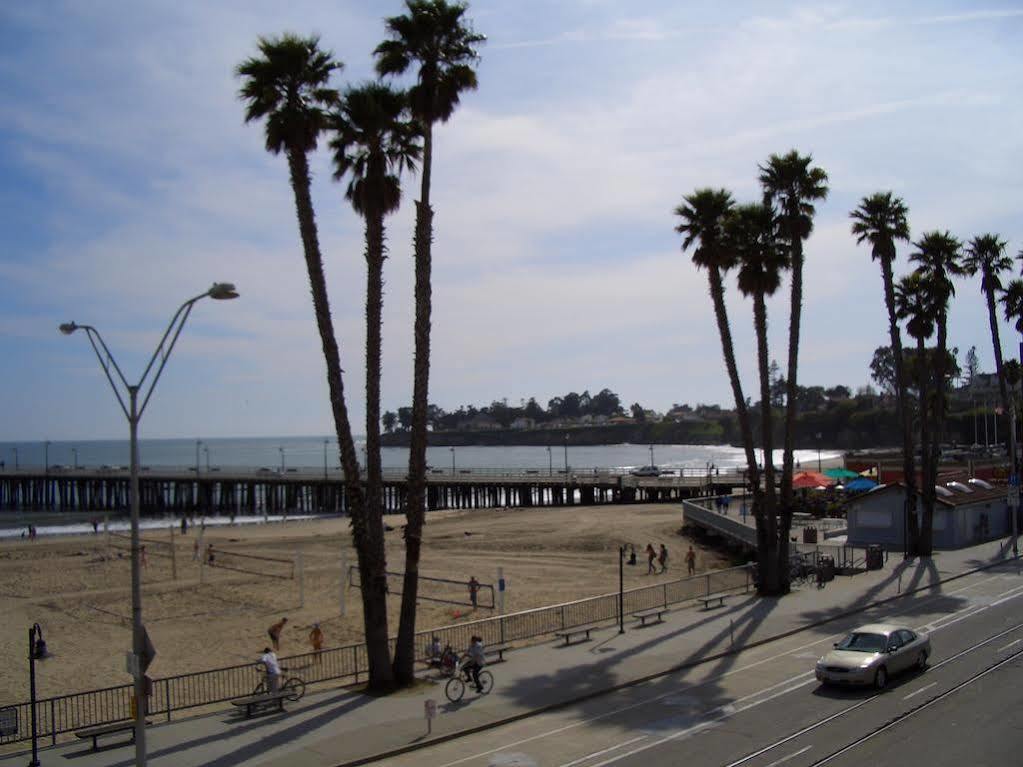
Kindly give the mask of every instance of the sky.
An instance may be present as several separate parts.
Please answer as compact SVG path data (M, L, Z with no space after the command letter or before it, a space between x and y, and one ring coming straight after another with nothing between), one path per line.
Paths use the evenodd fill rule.
M698 187L728 188L739 201L759 200L758 164L795 147L828 173L830 189L806 246L799 384L864 386L875 347L889 343L879 267L849 233L849 213L866 194L889 189L907 202L913 236L944 229L964 240L989 231L1002 235L1012 255L1023 249L1023 59L1019 58L1023 2L768 3L475 0L466 15L488 41L480 48L479 87L435 133L432 197L435 213L431 401L448 411L505 398L511 404L609 387L623 400L663 412L675 403L733 405L705 276L682 251L674 208ZM339 89L374 78L372 50L385 36L383 18L403 12L402 2L137 1L0 3L0 403L0 441L124 438L126 423L85 335L62 336L56 328L68 320L97 327L129 380L136 384L177 306L221 280L237 284L239 300L197 302L140 423L146 438L332 434L325 374L284 157L266 153L262 125L245 125L234 68L255 52L259 35L314 34L346 65L334 82ZM313 197L354 432L364 433L365 268L362 223L345 201L323 145L312 157ZM412 227L420 179L407 175L400 212L387 219L382 406L392 411L411 402L413 300ZM958 281L950 315L950 346L976 349L983 372L994 368L985 304L975 277ZM757 400L752 308L728 280L728 304L744 388ZM786 365L788 280L769 305L771 357ZM1016 357L1018 337L1002 320L1005 356ZM897 275L908 272L909 245L900 247Z

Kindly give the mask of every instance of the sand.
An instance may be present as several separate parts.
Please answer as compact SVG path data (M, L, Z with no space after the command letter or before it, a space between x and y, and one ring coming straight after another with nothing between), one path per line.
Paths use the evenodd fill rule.
M192 556L197 527L184 536L175 528L176 580L171 577L170 532L145 532L148 563L143 574L143 618L157 654L148 674L154 678L254 661L267 643L267 627L287 615L281 643L281 655L309 651L308 634L314 622L321 622L327 648L361 641L362 617L358 590L342 586L341 560L356 564L346 518L206 529L203 541L221 550L294 561L301 552L304 605L300 605L299 580L250 575L215 567L202 572ZM423 593L468 600L465 584L473 574L483 584L496 584L497 568L502 566L507 585L505 611L513 612L618 590L618 545L634 543L640 563L626 569L626 588L679 577L686 547L695 544L698 572L731 565L727 557L682 537L679 504L639 504L626 506L451 511L430 513L424 535L421 574L458 583L430 583ZM102 534L0 542L0 587L4 616L0 647L0 706L28 700L28 629L39 622L52 656L37 665L37 695L44 697L129 683L124 654L130 649L130 566L124 540L113 539L111 548ZM420 630L493 614L494 610L422 601L417 615ZM648 542L667 544L671 557L668 575L648 576L642 550ZM393 529L386 534L389 571L403 571L402 516L386 517ZM290 564L239 559L247 567L289 572ZM389 599L390 633L396 634L399 596ZM348 615L341 617L341 590L345 591ZM484 588L480 603L491 597Z

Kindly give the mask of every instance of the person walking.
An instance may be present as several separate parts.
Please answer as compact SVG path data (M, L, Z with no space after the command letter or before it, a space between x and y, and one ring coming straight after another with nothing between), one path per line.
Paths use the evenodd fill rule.
M480 586L479 582L473 574L468 583L468 589L473 610L477 609L478 603L478 593Z
M276 693L279 689L279 683L281 671L277 657L275 653L270 647L266 647L260 660L264 667L266 675L267 689L269 693Z
M695 567L696 555L691 545L690 545L686 554L685 558L687 565L688 575L695 575Z
M661 568L659 572L664 573L668 570L668 551L665 544L661 543L658 560Z
M309 635L309 641L315 654L315 660L320 663L321 660L321 655L324 639L324 635L319 623L314 623Z
M651 543L648 544L645 550L648 560L648 570L647 574L653 574L656 572L654 564L657 556L656 552Z
M269 627L268 634L272 642L274 652L276 652L280 650L279 642L282 631L287 622L287 617L282 617L282 619Z

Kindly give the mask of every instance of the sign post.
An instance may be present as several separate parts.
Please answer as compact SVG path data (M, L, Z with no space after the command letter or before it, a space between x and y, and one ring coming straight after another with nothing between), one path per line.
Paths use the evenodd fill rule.
M424 713L427 724L427 734L432 734L432 722L435 717L436 719L437 711L437 705L435 700L431 699L424 700Z

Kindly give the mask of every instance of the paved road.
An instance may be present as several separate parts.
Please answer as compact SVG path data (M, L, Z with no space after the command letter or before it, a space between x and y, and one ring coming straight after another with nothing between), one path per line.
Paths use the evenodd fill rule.
M985 696L985 692L1020 676L1023 654L1023 580L1012 565L974 574L910 602L885 605L815 632L805 632L590 701L584 704L386 760L389 766L435 765L439 767L534 764L559 767L652 766L804 767L808 765L913 764L949 764L962 765L1019 763L1000 742L1020 743L1022 717L1006 713L1023 693L1007 690ZM851 626L875 620L894 620L932 633L933 653L929 670L894 679L885 693L821 688L813 677L813 662ZM942 763L929 758L940 749L922 747L949 741ZM999 731L987 738L984 730L968 723L990 720ZM1009 657L1011 661L980 678L978 674ZM973 745L956 732L970 729ZM944 728L944 721L960 722L958 728ZM885 756L894 747L902 759ZM976 761L982 753L990 762Z

